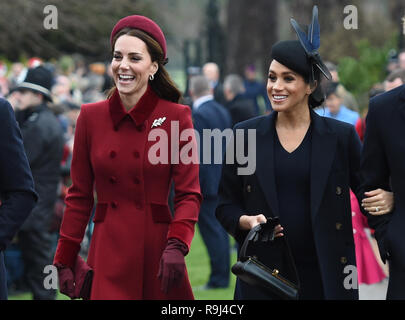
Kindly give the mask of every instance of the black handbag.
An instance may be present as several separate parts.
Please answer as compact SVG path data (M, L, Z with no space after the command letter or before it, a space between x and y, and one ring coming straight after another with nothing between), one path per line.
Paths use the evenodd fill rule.
M244 241L239 255L239 259L236 264L232 266L232 273L245 282L253 286L261 287L282 299L291 300L298 300L299 292L299 281L297 272L295 266L294 260L292 256L291 251L286 240L282 239L286 247L291 265L296 274L297 284L294 283L288 280L281 275L279 270L270 268L262 263L254 256L246 256L246 252L248 245L251 241L257 241L265 224L259 224L259 225L251 229ZM266 241L274 239L274 232L272 237L268 239L268 235L265 235ZM272 228L274 231L274 226Z

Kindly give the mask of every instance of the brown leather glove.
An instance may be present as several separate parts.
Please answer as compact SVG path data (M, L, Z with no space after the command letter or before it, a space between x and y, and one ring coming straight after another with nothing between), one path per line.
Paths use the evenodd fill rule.
M188 248L186 244L179 240L174 238L170 238L160 260L159 270L157 275L160 280L161 278L161 290L166 294L174 287L178 287L185 274L186 266L184 257L188 252Z

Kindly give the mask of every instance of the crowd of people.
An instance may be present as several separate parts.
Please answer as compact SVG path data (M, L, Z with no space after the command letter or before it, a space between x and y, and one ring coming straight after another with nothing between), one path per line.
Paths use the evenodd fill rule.
M188 252L197 224L210 259L210 276L205 286L193 290L227 288L230 284L230 235L235 238L238 251L250 229L277 216L281 223L274 228L274 239L258 244L252 253L300 283L300 299L358 299L357 288L350 290L344 287L344 266L357 265L358 284L363 285L381 284L389 278L388 298L404 298L401 282L404 277L401 250L396 247L397 229L387 245L386 234L394 208L402 206L399 181L391 175L402 170L399 156L378 153L387 147L388 133L378 133L376 114L366 121L368 106L359 106L354 97L339 81L338 66L328 62L324 64L318 54L309 59L305 41L281 41L272 46L268 79L261 80L254 65L246 66L244 75L230 74L222 76L218 65L211 61L192 71L184 93L180 92L165 68L167 62L166 41L162 30L151 20L142 16L128 16L117 23L111 33L112 62L85 65L79 58L67 67L32 58L25 64L16 61L8 71L4 63L0 67L0 93L14 110L35 187L36 205L28 216L21 219L21 226L4 251L9 293L30 291L35 299L55 299L57 291L44 288L44 267L53 264L58 268L60 291L72 298L97 299L194 299L184 259ZM172 142L171 122L178 122L182 130L192 129L202 137L204 130L257 130L257 167L254 175L237 175L238 161L218 163L212 151L210 161L200 164L176 162L171 152L169 164L151 165L147 157L152 146L147 134L156 127L165 130ZM405 88L405 50L390 65L386 80L371 89L369 95L375 105L373 113L381 112L377 105L387 103L385 99L400 99ZM277 295L243 282L238 277L234 299L278 299ZM90 293L78 292L75 274L84 271L78 262L79 256L87 258L87 266L94 270ZM296 263L294 267L285 264L286 235ZM193 134L188 141L179 140L180 148L195 140ZM200 155L207 151L202 143L196 146ZM228 151L224 144L221 157L225 159ZM384 263L390 260L389 271Z

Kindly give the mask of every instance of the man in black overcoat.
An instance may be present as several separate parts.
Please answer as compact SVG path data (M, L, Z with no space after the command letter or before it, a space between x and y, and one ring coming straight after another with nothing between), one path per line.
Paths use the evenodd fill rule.
M380 252L381 257L384 262L388 260L390 277L387 295L387 299L405 299L405 245L402 237L405 229L405 84L395 89L377 96L371 100L366 121L366 130L361 162L362 181L364 181L362 189L368 191L380 188L386 190L392 190L394 194L395 206L391 213L384 215L378 215L379 208L375 207L375 214L367 214L369 225L374 229Z
M7 289L6 272L3 252L20 227L26 219L37 201L37 195L34 189L34 183L28 161L24 150L21 133L16 122L14 112L10 104L4 99L0 98L0 203L0 300L7 299Z
M225 288L229 286L230 272L230 253L229 238L227 233L220 224L215 216L215 211L218 201L217 195L222 165L222 156L225 151L225 147L226 141L222 141L222 145L218 145L219 141L215 140L214 138L204 139L204 130L208 130L212 133L216 130L222 133L227 129L231 129L231 116L227 109L214 100L213 91L209 85L208 79L204 76L194 76L190 82L190 91L193 101L193 121L194 127L200 138L199 143L200 156L199 179L204 200L200 208L198 224L201 235L206 246L210 259L211 273L207 284L203 287L204 289ZM211 152L209 157L205 160L206 152Z

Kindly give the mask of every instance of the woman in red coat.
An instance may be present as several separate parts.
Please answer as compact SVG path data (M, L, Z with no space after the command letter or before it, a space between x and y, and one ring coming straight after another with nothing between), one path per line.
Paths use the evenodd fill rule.
M66 205L54 262L58 268L61 291L74 298L80 296L73 284L75 266L80 246L93 206L93 187L98 195L94 221L95 225L87 262L94 272L90 299L194 299L187 274L184 257L188 252L193 236L202 197L200 193L198 163L173 159L174 152L195 143L192 134L186 142L179 138L171 127L178 128L178 132L193 128L189 107L177 104L180 95L163 66L167 62L165 38L159 26L151 20L142 16L128 16L117 23L111 34L111 44L113 52L112 71L115 84L107 100L82 106L80 115L77 122L71 171L72 183L66 198ZM168 194L173 180L175 185L174 218L170 213L168 205Z

